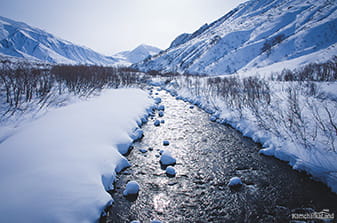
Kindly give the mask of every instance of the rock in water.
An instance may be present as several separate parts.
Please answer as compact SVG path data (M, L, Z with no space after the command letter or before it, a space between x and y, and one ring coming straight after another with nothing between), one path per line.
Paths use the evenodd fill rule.
M161 164L164 165L172 165L176 163L176 159L173 157L172 156L170 152L166 151L164 151L160 159Z
M229 182L228 185L230 187L234 187L241 186L243 184L240 178L238 177L232 177Z
M123 195L125 196L138 194L138 193L140 189L140 188L139 184L135 181L132 181L128 182L124 191L123 190Z
M168 166L165 171L167 175L171 176L175 176L176 175L176 171L172 166Z

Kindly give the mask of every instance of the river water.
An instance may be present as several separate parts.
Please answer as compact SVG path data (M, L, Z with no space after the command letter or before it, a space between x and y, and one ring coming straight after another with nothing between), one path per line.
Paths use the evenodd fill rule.
M155 219L164 222L289 222L293 213L304 213L329 209L331 213L337 214L337 196L322 184L311 180L309 176L293 170L285 163L273 158L259 155L260 145L245 137L229 126L209 121L209 114L196 107L190 109L190 104L176 99L164 91L155 91L162 99L162 103L165 107L164 116L158 118L158 113L143 126L144 137L141 141L134 143L134 148L127 157L132 166L121 173L118 177L116 184L116 189L112 195L115 202L110 210L107 222L130 222L135 219L145 223ZM168 177L159 162L159 150L169 150L177 160L175 167L177 173L176 177ZM132 200L127 200L122 194L126 184L130 179L138 182L141 188L138 197ZM233 189L227 186L229 179L235 175L241 178L244 186ZM157 119L166 121L157 127L152 124ZM163 140L169 140L170 146L163 146ZM142 153L138 149L146 149L147 153Z

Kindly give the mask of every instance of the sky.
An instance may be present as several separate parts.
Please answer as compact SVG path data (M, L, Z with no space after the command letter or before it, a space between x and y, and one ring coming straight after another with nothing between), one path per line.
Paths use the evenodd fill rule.
M193 32L206 23L210 23L224 15L238 5L247 0L0 0L0 15L14 20L24 22L31 26L40 28L58 37L89 48L106 55L111 55L118 52L126 50L130 50L141 44L146 44L155 46L164 49L168 48L171 42L180 34Z

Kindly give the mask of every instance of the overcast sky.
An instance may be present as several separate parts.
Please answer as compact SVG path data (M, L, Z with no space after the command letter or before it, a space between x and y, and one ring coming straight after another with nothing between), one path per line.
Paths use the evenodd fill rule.
M103 54L108 55L125 50L130 50L143 43L155 46L164 49L168 47L172 40L178 35L185 32L189 33L194 31L204 24L209 23L219 18L245 0L0 0L0 15L40 28L57 36L77 44L86 46Z

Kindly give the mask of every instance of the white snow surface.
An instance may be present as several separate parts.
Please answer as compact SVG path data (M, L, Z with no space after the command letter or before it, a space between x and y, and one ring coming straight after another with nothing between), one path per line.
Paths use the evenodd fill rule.
M327 60L337 54L337 1L325 0L318 1L314 0L250 0L242 4L211 24L206 24L192 34L182 34L175 39L169 48L147 60L134 65L138 69L145 71L154 70L170 72L215 75L230 74L268 66L275 63L291 61L298 66L302 63L315 62L319 59ZM279 63L283 68L287 68L286 64Z
M53 110L42 117L22 127L7 138L0 145L0 176L1 180L0 189L0 222L94 222L98 220L104 207L112 198L106 191L110 189L115 177L116 172L129 165L128 161L117 151L117 144L128 144L132 142L131 135L140 122L141 118L147 115L147 109L153 102L144 91L137 89L119 89L117 90L107 90L97 97Z

